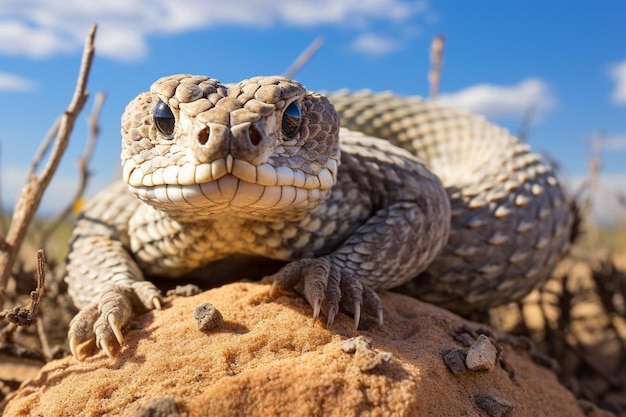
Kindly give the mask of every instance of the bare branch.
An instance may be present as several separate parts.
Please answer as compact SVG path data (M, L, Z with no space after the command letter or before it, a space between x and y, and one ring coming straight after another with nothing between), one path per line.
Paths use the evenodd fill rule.
M27 183L34 176L39 168L41 162L51 147L54 140L58 133L61 121L61 117L58 117L50 128L46 134L37 151L34 157L27 175Z
M324 37L320 35L316 38L313 41L296 59L289 68L285 71L284 76L288 78L292 78L310 61L317 51L321 48L325 41Z
M591 142L591 148L588 163L588 192L587 196L586 207L589 211L589 214L593 212L598 194L599 186L599 177L601 169L601 159L600 155L604 140L604 132L598 132L593 138ZM593 244L597 244L600 238L598 227L591 227L588 232L590 240Z
M533 103L527 107L525 114L517 134L518 139L523 142L527 142L530 130L530 126L531 127L535 119L537 108L537 103Z
M5 287L26 232L27 227L30 223L41 201L44 192L56 171L62 156L68 144L75 120L82 109L88 97L86 86L94 54L94 41L96 29L95 23L91 28L86 40L75 91L69 106L62 115L57 136L50 155L39 177L32 175L24 186L15 206L11 223L5 241L8 247L0 260L0 289Z
M430 52L431 64L431 70L428 75L428 78L430 86L430 94L429 99L432 101L437 101L441 79L443 58L444 40L444 36L440 34L433 39Z
M90 133L84 153L78 160L77 163L80 175L79 183L75 193L69 204L62 210L57 215L54 219L49 222L46 228L42 232L40 240L40 247L45 247L46 242L52 234L69 215L71 213L77 202L84 194L90 176L89 167L96 141L100 131L100 127L98 122L103 105L107 95L101 91L96 94L91 115L88 118L88 123L90 127Z
M13 324L17 326L29 326L35 323L38 315L39 305L44 295L45 277L45 259L43 250L39 249L36 254L37 258L37 286L35 290L30 293L31 300L27 308L17 307L12 310L8 310L0 312L0 319L8 319ZM15 329L15 327L10 328Z
M37 332L43 353L44 357L48 360L52 358L53 354L49 344L48 337L45 331L45 326L42 320L37 320L36 324L37 326Z

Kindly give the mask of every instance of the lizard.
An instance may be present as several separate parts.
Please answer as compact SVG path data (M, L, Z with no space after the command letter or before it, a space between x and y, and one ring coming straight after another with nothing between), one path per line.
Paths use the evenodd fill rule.
M121 119L122 148L121 153L122 179L95 195L78 218L71 237L65 277L69 293L79 310L70 324L68 339L74 357L85 358L84 346L93 342L111 358L124 343L123 331L137 312L162 308L163 299L151 277L182 278L200 268L235 255L249 255L284 261L286 265L271 276L271 297L291 289L301 293L312 306L314 321L323 313L329 326L342 309L353 315L356 329L363 313L383 324L383 307L376 291L393 288L462 314L517 300L542 283L568 249L573 213L553 170L525 144L483 117L416 98L368 91L321 94L309 91L297 81L279 76L258 76L228 85L208 76L181 74L160 78L128 104Z

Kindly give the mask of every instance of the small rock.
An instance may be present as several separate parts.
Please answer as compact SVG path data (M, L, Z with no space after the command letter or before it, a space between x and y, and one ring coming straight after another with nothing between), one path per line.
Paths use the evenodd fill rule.
M448 349L443 352L443 357L444 361L450 370L454 375L462 375L468 371L466 364L466 350L457 348L451 348L453 349Z
M476 405L482 410L490 417L504 417L509 415L509 411L513 409L513 404L506 400L492 395L486 394L476 396L475 401Z
M473 371L489 371L493 369L496 363L497 357L497 350L490 338L483 334L482 333L470 347L469 347L465 361L466 367Z
M173 397L167 396L168 397L156 398L149 401L133 414L133 417L180 417L181 415L179 410Z
M385 352L378 352L372 348L369 342L362 336L356 337L342 341L341 348L346 353L354 354L354 359L362 372L368 372L388 363L392 357L391 353Z
M190 297L194 295L198 294L202 291L197 285L191 284L185 285L178 285L173 289L167 290L166 296L173 296Z
M367 339L362 336L355 337L341 341L341 348L344 352L349 353L354 353L360 349L371 349L371 345Z
M202 331L207 331L215 328L219 326L223 323L223 319L222 315L211 303L205 303L198 306L195 311L194 316L198 326L198 329Z

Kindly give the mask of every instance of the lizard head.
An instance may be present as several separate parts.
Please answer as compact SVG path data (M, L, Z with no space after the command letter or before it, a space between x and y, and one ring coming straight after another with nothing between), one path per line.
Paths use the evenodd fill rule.
M232 215L248 218L271 220L298 219L317 206L327 198L336 181L340 155L338 142L339 118L332 105L324 96L309 92L299 83L283 77L258 77L227 85L206 76L175 75L158 79L147 92L142 93L129 103L122 117L122 153L123 179L138 198L179 220L204 218Z

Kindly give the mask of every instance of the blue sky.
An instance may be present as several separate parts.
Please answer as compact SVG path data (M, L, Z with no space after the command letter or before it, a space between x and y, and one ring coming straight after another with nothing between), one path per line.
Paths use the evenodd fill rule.
M404 95L428 95L429 46L434 35L443 34L446 40L441 93L442 102L484 114L516 133L529 106L536 106L536 117L528 139L533 149L548 153L562 164L566 176L577 183L586 174L590 139L600 131L605 137L601 154L606 215L621 216L611 197L615 191L626 192L626 1L577 2L561 0L485 1L319 0L264 1L254 0L100 0L91 3L80 0L4 0L0 5L0 107L2 115L0 173L4 203L11 207L34 153L47 130L71 99L83 41L91 23L98 22L97 53L89 85L90 92L105 91L108 97L100 120L102 129L94 157L89 195L119 176L119 119L127 102L161 76L181 72L209 75L229 83L255 75L282 73L313 39L324 35L325 45L295 78L314 90L354 89L391 90ZM87 135L86 116L91 110L91 100L80 118L59 172L44 200L43 213L52 212L71 195L77 180L76 159L82 153Z

